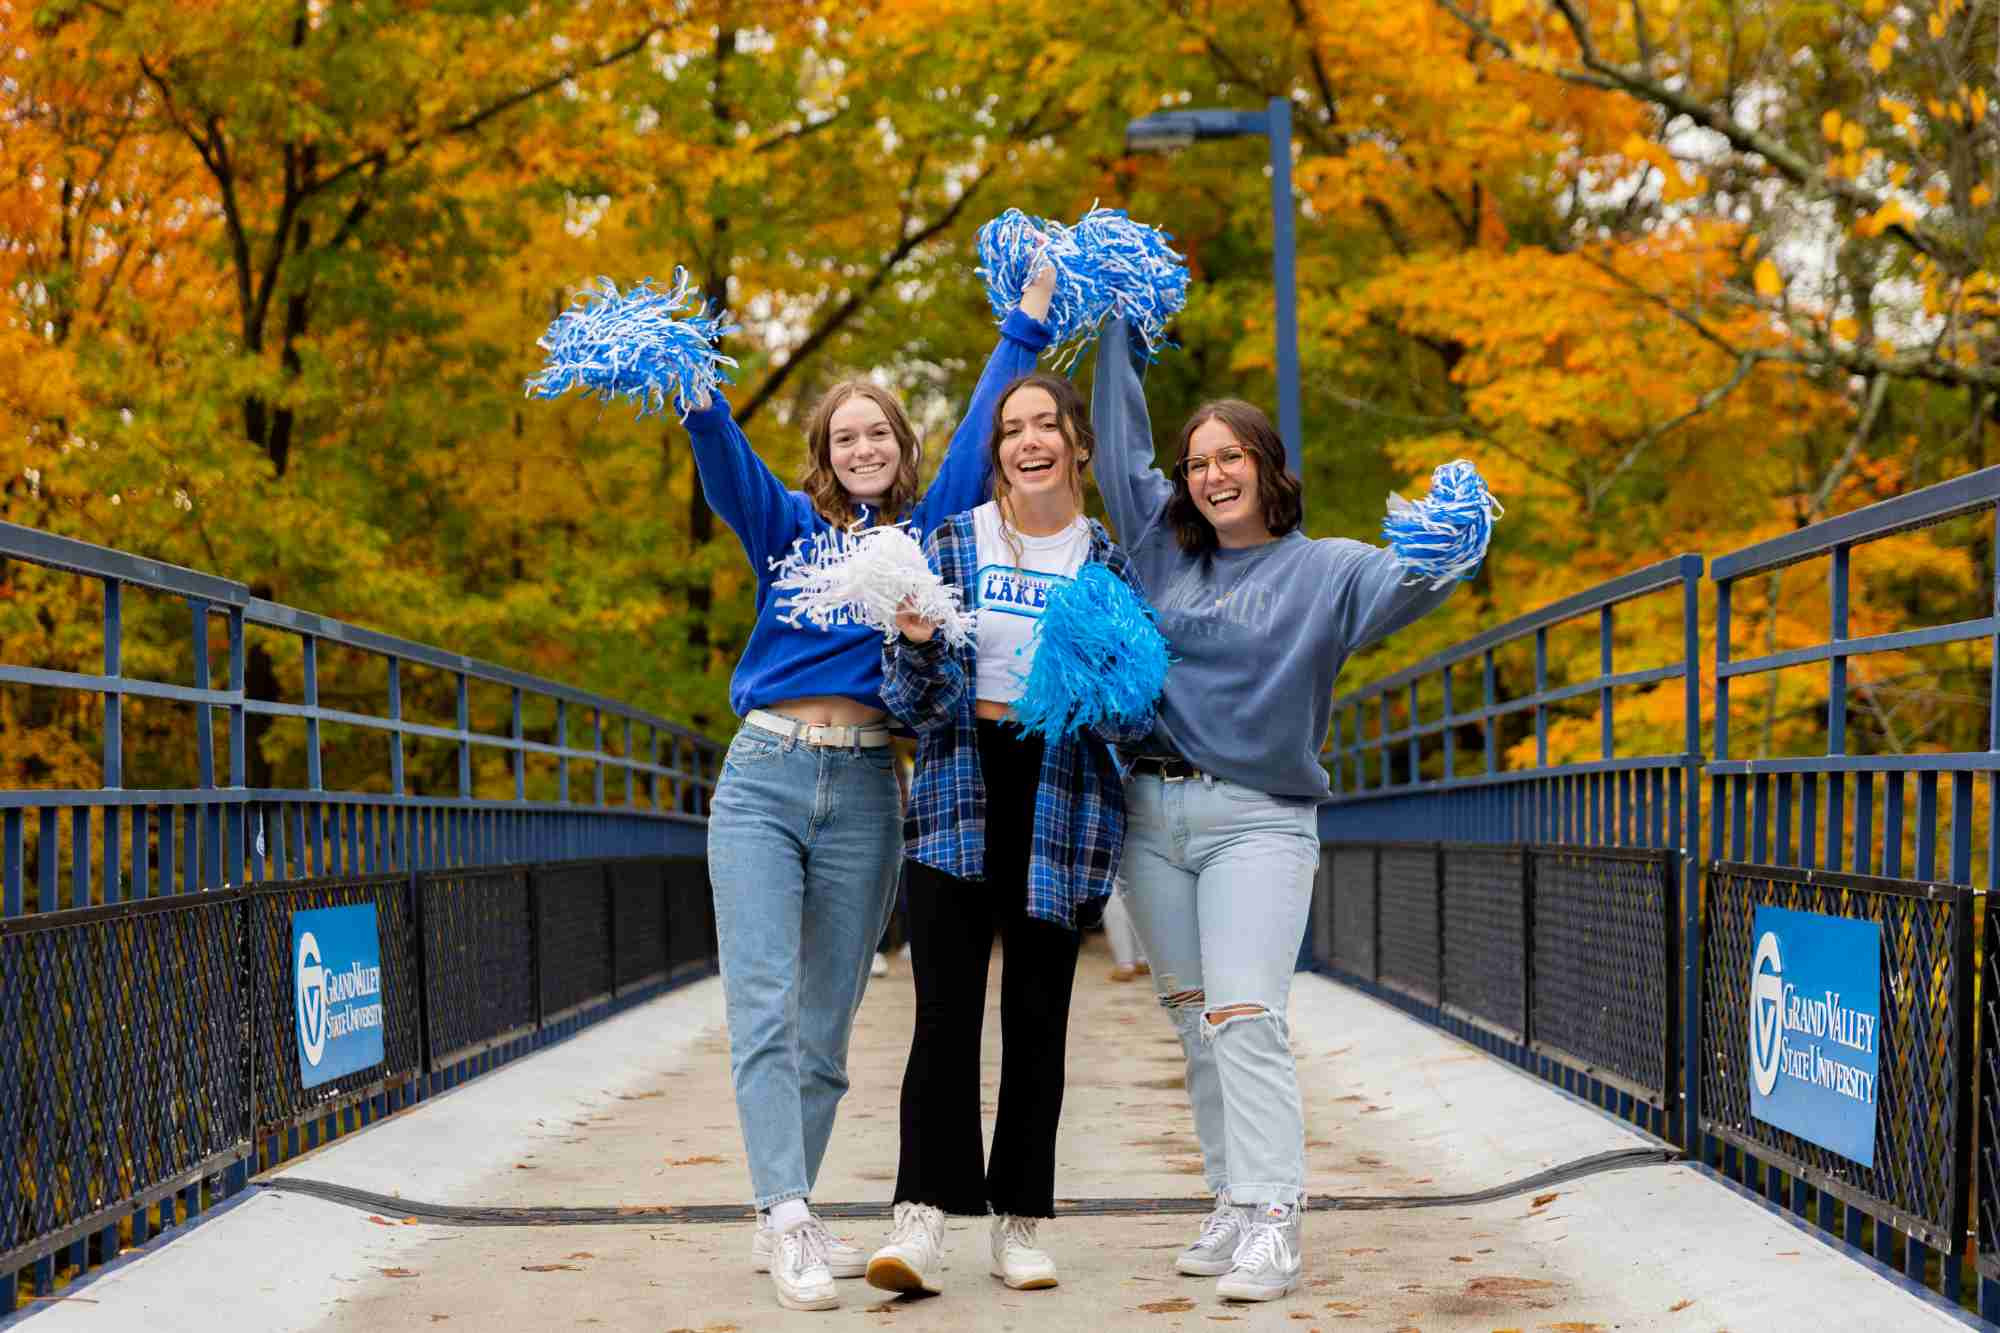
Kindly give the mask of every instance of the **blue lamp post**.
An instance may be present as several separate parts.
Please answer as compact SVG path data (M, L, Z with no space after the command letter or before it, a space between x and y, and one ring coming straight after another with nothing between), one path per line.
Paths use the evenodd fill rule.
M1129 122L1126 133L1127 152L1165 151L1190 145L1197 140L1262 135L1269 139L1274 223L1273 260L1276 313L1278 424L1290 470L1302 478L1294 236L1291 179L1291 104L1286 98L1272 98L1262 113L1218 109L1166 110Z

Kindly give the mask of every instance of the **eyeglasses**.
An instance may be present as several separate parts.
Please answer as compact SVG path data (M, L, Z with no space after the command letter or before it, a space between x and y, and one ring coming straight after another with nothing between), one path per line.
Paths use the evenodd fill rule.
M1183 478L1191 482L1204 476L1212 464L1222 471L1233 473L1242 465L1249 452L1245 447L1229 446L1208 455L1192 455L1181 460L1178 469Z

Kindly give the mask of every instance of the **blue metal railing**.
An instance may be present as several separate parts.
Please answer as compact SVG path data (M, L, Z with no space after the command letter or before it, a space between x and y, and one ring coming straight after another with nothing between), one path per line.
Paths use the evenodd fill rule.
M2000 765L2000 689L1988 690L1983 750L1859 755L1849 753L1850 661L1944 644L1977 642L2000 648L2000 615L1859 638L1849 638L1854 550L1908 531L1991 510L2000 539L2000 468L1990 468L1849 513L1715 559L1715 757L1708 765L1715 854L1728 861L1853 871L1899 878L1974 884L1975 777L1987 774L1989 836L1995 809L1994 777ZM1827 674L1824 754L1797 757L1732 759L1731 694L1733 682L1824 662ZM1731 618L1738 584L1808 560L1826 559L1827 638L1820 642L1732 661ZM1956 1301L1966 1280L1958 1247L1943 1254L1909 1236L1903 1247L1903 1272L1921 1284L1935 1262L1942 1291ZM1803 1216L1812 1204L1814 1189L1803 1179L1763 1163L1764 1188L1771 1200ZM1731 1162L1737 1150L1707 1138L1702 1147L1708 1161L1726 1160L1736 1174L1750 1175L1759 1165L1746 1150L1743 1164ZM1865 1229L1863 1212L1849 1204L1839 1206L1838 1232L1852 1245L1861 1245ZM1873 1227L1873 1253L1885 1263L1893 1262L1896 1230L1879 1223ZM1980 1302L1988 1318L2000 1316L2000 1288L1983 1281ZM1988 836L1982 888L1992 888L1999 839ZM1835 1199L1821 1197L1818 1210L1822 1225L1835 1231ZM1987 605L2000 600L2000 572L1988 571ZM2000 651L1989 662L1990 682L2000 684ZM1914 777L1917 797L1912 811L1906 787ZM1948 779L1948 800L1941 803L1940 778Z
M251 596L245 584L16 525L0 523L0 573L12 562L95 580L101 590L100 673L72 669L76 655L36 662L10 660L0 639L0 689L55 695L65 706L98 702L100 785L0 789L0 921L59 923L64 909L134 910L140 901L275 881L591 859L700 857L722 750L716 742L651 714L559 683ZM535 1033L344 1106L337 1114L286 1131L270 1153L279 1160L566 1034L589 1016L541 1026ZM183 602L193 620L181 682L127 674L129 592ZM174 785L129 787L128 700L136 709L164 705L192 709L192 766L163 763ZM40 1295L53 1293L60 1271L109 1262L123 1242L114 1222L19 1271L0 1272L0 1318L13 1311L22 1278ZM304 725L304 785L250 787L248 742L253 719ZM130 1243L138 1245L246 1184L248 1164L238 1159L207 1197L200 1181L158 1201L131 1200ZM246 686L251 630L273 632L298 643L302 703L253 696ZM328 784L326 731L333 728L380 740L387 769ZM443 745L455 760L443 795L413 791L405 743ZM406 669L436 674L448 688L432 701L453 723L438 726L406 716ZM471 693L476 686L508 691L505 731L475 727ZM511 772L511 800L478 796L474 764L498 754ZM379 674L381 713L324 705L323 684L350 695L359 676L375 689ZM46 1171L0 1143L0 1203L17 1206L18 1170ZM0 1124L19 1124L19 1078L0 1084ZM358 655L359 664L330 679L320 666L323 646ZM211 637L219 628L226 647L226 686L214 687ZM529 784L529 761L555 765L555 782ZM588 794L572 794L571 764L588 765ZM527 726L529 710L550 717L544 737ZM157 743L142 754L157 773L163 766ZM130 1033L115 1024L98 1039L113 1044ZM572 721L587 725L587 743L571 743ZM619 994L613 1008L645 996Z
M30 908L45 911L276 878L604 856L700 852L703 821L718 770L720 748L707 738L638 709L548 680L253 597L241 583L1 522L0 557L94 578L103 588L101 675L0 660L0 683L102 697L101 788L0 790L0 915L17 916ZM194 707L194 781L178 788L126 788L123 716L128 698ZM193 615L191 684L146 680L123 672L126 588L183 599ZM297 788L247 788L247 728L254 717L301 720L305 729L305 786ZM296 637L302 658L303 703L249 697L246 691L246 625ZM387 790L330 790L323 779L323 727L336 725L386 738ZM320 646L354 649L384 669L387 693L380 715L321 705ZM416 738L456 747L456 795L411 794L405 765L405 742ZM436 670L455 686L455 725L436 726L404 716L404 667ZM511 718L505 734L474 729L469 694L476 683L511 692ZM513 799L478 799L474 793L474 756L497 751L512 769ZM558 775L555 800L529 800L527 770L531 756L554 762ZM211 687L211 620L227 629L227 688ZM553 740L534 740L523 725L525 704L553 708ZM587 764L593 776L588 799L571 797L570 764ZM587 718L589 744L572 744L571 718ZM607 774L622 775L622 802L607 802ZM225 717L227 756L217 762L216 715ZM606 723L623 732L620 750L606 748Z

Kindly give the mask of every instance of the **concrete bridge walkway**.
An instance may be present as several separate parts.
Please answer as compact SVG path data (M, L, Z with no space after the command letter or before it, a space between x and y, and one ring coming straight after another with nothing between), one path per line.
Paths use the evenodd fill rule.
M698 982L287 1166L184 1236L121 1261L23 1320L31 1331L229 1328L257 1330L624 1330L1131 1329L1522 1330L1907 1330L1956 1327L1962 1320L1900 1281L1846 1257L1764 1205L1686 1165L1638 1164L1467 1205L1312 1213L1307 1220L1307 1285L1287 1301L1227 1307L1212 1299L1212 1279L1179 1278L1170 1263L1199 1220L1144 1201L1187 1201L1202 1189L1178 1048L1145 983L1113 984L1100 941L1092 939L1079 974L1057 1190L1066 1199L1132 1201L1116 1212L1060 1217L1042 1232L1062 1271L1057 1290L1013 1293L985 1273L983 1224L953 1223L944 1296L914 1301L842 1281L843 1308L823 1315L782 1312L748 1261L749 1224L713 1219L740 1207L748 1186L729 1087L719 981ZM1307 1101L1311 1190L1317 1198L1469 1194L1601 1153L1660 1146L1598 1112L1378 1002L1318 977L1298 978L1291 1017ZM870 1248L884 1236L896 1154L896 1101L914 1005L906 963L871 984L854 1043L852 1085L818 1191L822 1205L868 1205L833 1228ZM420 1204L472 1207L707 1205L676 1217L624 1215L619 1224L472 1226L427 1221ZM353 1206L286 1188L304 1179L390 1197ZM989 1090L997 1085L997 983L986 1038Z

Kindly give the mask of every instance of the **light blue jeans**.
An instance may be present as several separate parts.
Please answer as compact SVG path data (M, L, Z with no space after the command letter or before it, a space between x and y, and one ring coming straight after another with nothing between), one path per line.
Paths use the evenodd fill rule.
M890 747L819 749L746 723L729 746L712 804L707 844L735 1091L756 1208L809 1197L828 1144L838 1102L848 1087L846 1067L852 1025L890 908L901 849L900 800Z
M1148 774L1129 779L1123 788L1128 820L1122 872L1127 903L1150 965L1156 990L1179 1035L1186 1059L1186 1083L1210 1189L1233 1204L1297 1203L1305 1194L1304 1125L1287 1019L1289 988L1307 922L1319 851L1315 806L1205 777L1172 782ZM1254 1005L1262 1010L1209 1023L1207 1013Z

